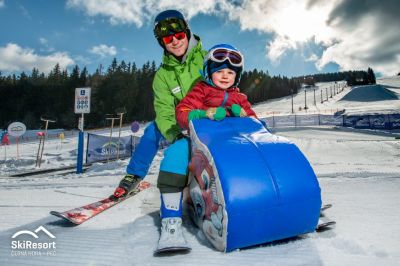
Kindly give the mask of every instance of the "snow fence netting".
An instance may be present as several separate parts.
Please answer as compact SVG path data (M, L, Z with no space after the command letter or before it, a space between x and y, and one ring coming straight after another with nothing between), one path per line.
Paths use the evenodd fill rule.
M258 120L251 118L227 118L218 122L206 119L194 120L190 123L192 158L190 163L189 206L193 206L191 215L196 223L217 250L229 252L236 249L287 238L314 231L318 222L321 204L321 194L319 184L315 174L308 161L296 145L285 138L271 134L265 128Z

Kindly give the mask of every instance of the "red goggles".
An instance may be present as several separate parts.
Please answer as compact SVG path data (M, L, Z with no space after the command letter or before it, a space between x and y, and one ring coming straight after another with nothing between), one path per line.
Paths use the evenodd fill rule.
M186 33L182 31L183 32L177 32L173 34L162 37L162 42L163 40L164 44L169 44L173 42L173 40L174 36L177 40L181 40L185 38L186 37Z

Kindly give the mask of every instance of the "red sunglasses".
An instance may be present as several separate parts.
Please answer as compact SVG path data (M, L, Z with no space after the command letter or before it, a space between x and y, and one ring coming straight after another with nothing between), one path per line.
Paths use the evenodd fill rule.
M164 44L169 44L173 42L173 38L174 36L177 40L181 40L185 38L186 36L185 32L181 31L183 32L179 32L166 36L162 37L162 41L163 39Z

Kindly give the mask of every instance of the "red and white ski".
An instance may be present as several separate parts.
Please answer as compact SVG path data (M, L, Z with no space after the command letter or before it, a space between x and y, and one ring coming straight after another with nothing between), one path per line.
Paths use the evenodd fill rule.
M54 211L50 211L50 215L51 214L64 219L76 225L79 225L83 223L102 212L129 198L150 187L150 183L145 181L141 181L139 185L137 190L135 190L125 197L116 200L112 198L112 196L96 202L87 205L62 212Z

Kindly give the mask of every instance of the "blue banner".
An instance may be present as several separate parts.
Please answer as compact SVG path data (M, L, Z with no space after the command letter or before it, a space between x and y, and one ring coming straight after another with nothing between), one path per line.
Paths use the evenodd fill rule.
M112 159L116 159L117 157L122 158L130 157L132 150L132 136L120 137L121 138L115 137L110 138L106 136L97 135L93 134L88 134L87 152L86 163L90 163ZM135 140L136 144L138 141L136 138Z
M389 128L394 129L400 129L400 114L390 114L389 117L389 122L388 120Z
M363 129L370 128L370 123L368 114L363 116L345 116L344 122L344 126L346 127L350 127Z
M390 127L389 120L389 116L387 115L370 115L369 117L371 129L389 129Z
M365 115L321 115L299 115L277 116L263 118L262 120L267 121L269 126L274 128L285 127L323 125L332 125L350 127L362 129L400 129L400 114L387 114Z

